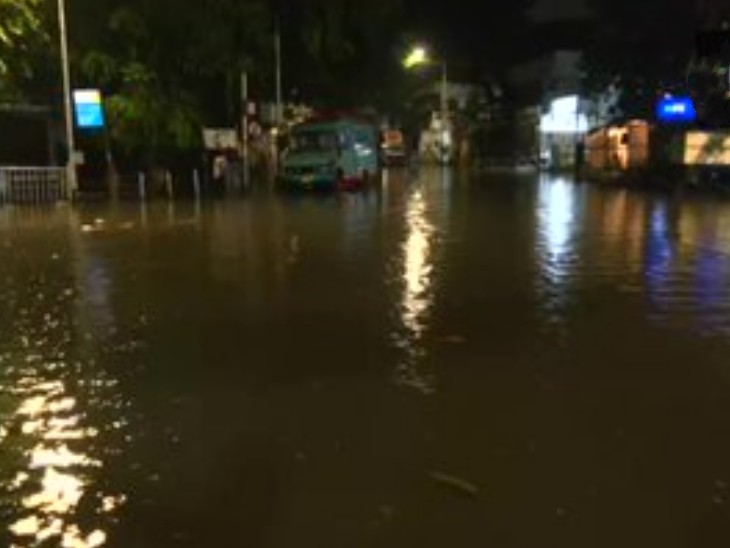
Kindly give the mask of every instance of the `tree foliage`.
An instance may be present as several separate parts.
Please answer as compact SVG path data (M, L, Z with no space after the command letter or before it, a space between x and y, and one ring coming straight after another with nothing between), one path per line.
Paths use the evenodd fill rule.
M398 24L398 1L388 0L313 0L305 2L278 0L68 0L67 4L73 81L75 86L101 87L105 93L113 142L129 152L146 149L156 156L165 149L186 148L198 145L201 123L232 124L237 119L240 93L238 83L242 70L249 72L254 100L270 100L274 94L273 33L277 19L280 23L284 53L285 91L296 89L299 97L337 107L376 101L381 93L376 81L395 61L386 50ZM0 96L43 102L51 99L60 110L60 65L57 52L58 23L55 0L0 0Z
M43 0L0 0L0 98L9 99L18 99L31 94L33 80L44 80L43 70L47 68L46 55L51 39L51 32L49 32L49 13Z
M357 0L312 0L305 2L279 2L273 6L276 17L280 21L285 39L285 68L290 80L306 99L336 106L347 106L377 102L384 94L386 84L391 81L392 71L399 68L397 54L392 48L400 27L401 4L399 0L376 0L368 2Z
M95 32L84 33L84 42L76 43L78 76L86 84L100 87L105 91L112 138L127 152L145 152L152 162L166 151L191 149L200 144L200 126L212 110L222 103L222 94L207 101L206 91L220 87L220 79L244 68L255 69L257 53L261 50L268 28L268 15L265 4L259 1L239 2L232 0L173 1L169 0L100 0L106 6L99 11L99 0L82 0L90 4L88 12L79 8L75 19L89 23ZM94 11L102 13L95 14L104 24L87 20Z
M702 28L708 25L719 24L722 14L716 9L720 3L684 0L644 0L633 2L617 2L613 0L587 0L599 23L595 25L592 42L586 58L587 84L590 90L602 90L612 83L616 83L622 92L620 107L626 116L647 115L650 111L658 93L686 88L687 68L693 54L695 34Z

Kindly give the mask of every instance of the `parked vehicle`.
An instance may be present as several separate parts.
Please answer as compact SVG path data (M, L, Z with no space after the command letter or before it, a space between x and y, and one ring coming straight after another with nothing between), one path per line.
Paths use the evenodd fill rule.
M407 156L405 141L402 131L390 129L382 132L381 153L382 164L388 166L397 165L401 165L406 164Z
M292 132L289 145L283 156L281 179L286 186L303 189L351 189L358 188L368 183L378 173L378 144L377 133L374 127L367 123L349 119L338 119L329 121L311 121L295 127Z

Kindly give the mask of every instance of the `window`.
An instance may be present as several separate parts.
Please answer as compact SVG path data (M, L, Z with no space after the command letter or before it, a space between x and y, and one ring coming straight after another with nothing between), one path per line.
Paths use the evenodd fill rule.
M337 132L322 130L305 130L294 133L292 141L292 150L296 152L327 152L337 150L339 141Z

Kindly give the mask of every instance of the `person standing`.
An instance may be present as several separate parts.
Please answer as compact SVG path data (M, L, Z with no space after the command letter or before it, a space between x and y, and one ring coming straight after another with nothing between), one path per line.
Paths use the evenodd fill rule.
M222 196L225 194L228 168L228 161L224 153L219 153L214 158L212 167L214 191L217 195Z

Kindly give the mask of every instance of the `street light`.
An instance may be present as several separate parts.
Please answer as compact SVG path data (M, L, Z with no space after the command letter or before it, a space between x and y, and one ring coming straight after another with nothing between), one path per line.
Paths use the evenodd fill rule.
M410 70L424 65L435 64L439 64L441 68L440 103L441 133L440 137L442 161L446 158L448 123L449 112L448 107L448 69L446 60L435 61L430 57L427 49L422 46L415 46L403 60L403 65L405 69Z
M403 60L403 64L406 69L412 69L416 67L430 62L427 50L421 46L415 46Z
M65 126L68 155L66 168L68 184L73 196L77 190L77 181L75 165L75 146L73 126L73 118L71 92L71 85L69 59L65 4L65 0L58 0L58 11L60 42L64 97Z

